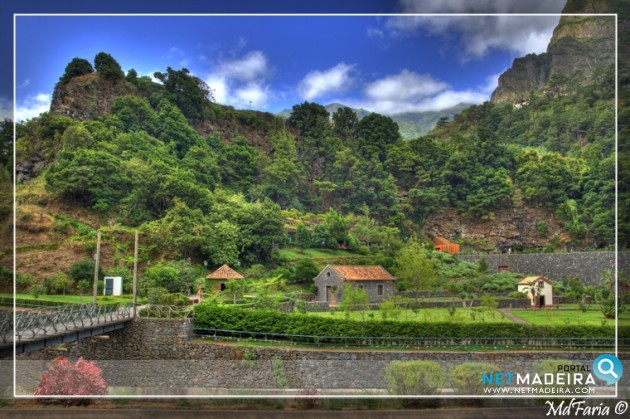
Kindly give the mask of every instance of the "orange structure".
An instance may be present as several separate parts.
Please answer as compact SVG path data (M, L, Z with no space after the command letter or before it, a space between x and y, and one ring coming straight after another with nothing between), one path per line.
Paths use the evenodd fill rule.
M434 246L434 250L438 252L445 252L454 255L460 254L460 248L459 244L452 243L446 239L441 237L433 237Z

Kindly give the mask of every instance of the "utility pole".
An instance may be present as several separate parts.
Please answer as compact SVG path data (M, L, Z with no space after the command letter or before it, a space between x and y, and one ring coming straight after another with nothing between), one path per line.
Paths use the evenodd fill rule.
M100 257L101 237L101 233L100 229L97 233L97 248L96 253L94 258L95 260L94 272L93 293L93 304L95 307L97 303L98 283L98 273Z
M136 318L137 290L137 280L138 258L138 245L139 237L138 230L136 230L135 233L134 259L133 272L133 317Z

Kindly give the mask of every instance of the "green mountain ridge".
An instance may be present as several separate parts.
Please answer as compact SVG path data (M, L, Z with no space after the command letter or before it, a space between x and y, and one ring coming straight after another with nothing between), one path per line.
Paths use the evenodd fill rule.
M413 112L403 112L389 115L399 126L401 136L407 140L419 137L426 134L435 127L440 120L452 120L453 117L472 105L461 103L452 107L437 111ZM363 109L357 109L338 103L332 103L324 106L331 116L341 108L347 107L357 114L357 118L361 119L370 114L370 111ZM274 115L287 119L291 116L291 110L286 109Z

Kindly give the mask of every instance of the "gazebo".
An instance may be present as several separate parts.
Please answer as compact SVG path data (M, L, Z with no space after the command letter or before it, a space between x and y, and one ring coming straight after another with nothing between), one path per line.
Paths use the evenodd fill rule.
M235 279L245 279L242 275L227 265L225 264L213 272L206 276L206 280L209 281L208 288L212 287L217 289L218 291L222 291L225 289L225 285L228 280Z

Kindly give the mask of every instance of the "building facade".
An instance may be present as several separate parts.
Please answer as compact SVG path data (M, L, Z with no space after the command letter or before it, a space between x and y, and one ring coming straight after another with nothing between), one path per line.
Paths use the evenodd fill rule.
M380 266L358 266L336 265L327 265L314 279L318 289L318 293L317 300L327 302L333 304L340 302L343 297L344 288L348 286L355 286L364 289L370 298L370 302L377 302L387 298L395 293L395 284L396 278Z

